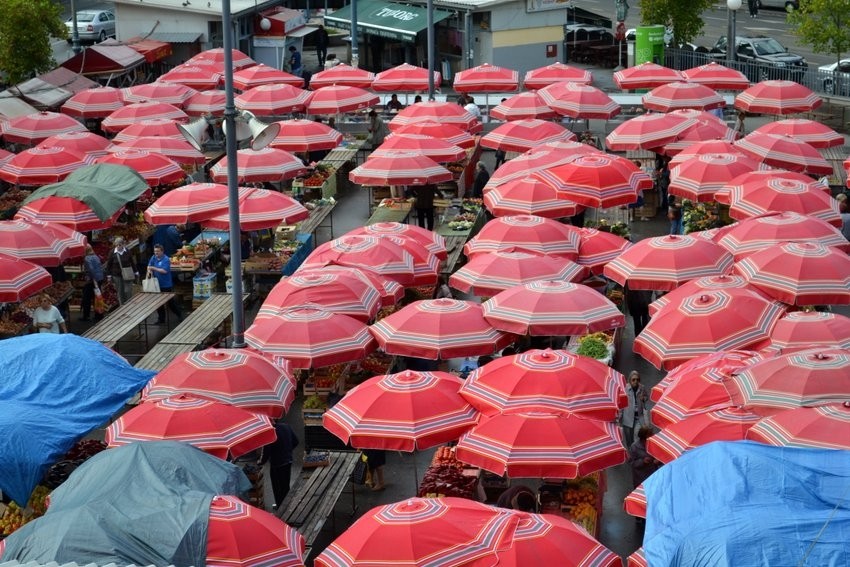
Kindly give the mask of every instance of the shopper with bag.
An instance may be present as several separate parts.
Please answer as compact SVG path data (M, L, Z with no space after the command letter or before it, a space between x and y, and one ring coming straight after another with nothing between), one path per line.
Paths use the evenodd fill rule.
M143 285L144 292L171 292L173 289L173 282L169 257L164 254L164 249L162 245L158 244L154 246L154 254L149 261L147 270L148 275ZM167 304L168 308L177 316L178 320L182 320L182 312L176 297L169 300ZM157 319L156 324L160 325L165 323L165 307L163 306L157 310Z
M119 302L122 305L128 301L133 295L133 284L139 276L134 265L134 259L131 252L125 245L123 237L117 237L114 241L114 247L107 260L106 269L106 273L109 280L113 282L116 288Z
M86 245L86 254L84 258L83 269L85 277L85 283L82 289L81 310L81 321L90 321L91 310L97 292L99 292L104 280L104 270L99 258L95 253L91 245ZM103 318L95 311L95 321Z
M628 449L634 441L635 430L648 423L646 412L646 403L649 398L645 389L641 382L639 373L636 371L630 371L628 378L628 383L626 389L626 393L628 397L628 406L622 410L620 421L624 436L625 445Z

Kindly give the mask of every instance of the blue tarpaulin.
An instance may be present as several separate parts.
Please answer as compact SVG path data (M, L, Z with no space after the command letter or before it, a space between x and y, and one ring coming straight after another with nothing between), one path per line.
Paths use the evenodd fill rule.
M850 451L775 447L753 442L714 442L693 450L661 468L644 482L648 506L647 521L643 547L649 564L655 567L703 567L780 566L845 567L850 564Z
M150 380L154 373L133 368L127 361L100 343L69 334L40 333L3 341L0 351L0 366L3 370L0 384L0 489L21 505L25 505L34 487L39 483L49 466L58 461L77 440L108 421L124 404Z

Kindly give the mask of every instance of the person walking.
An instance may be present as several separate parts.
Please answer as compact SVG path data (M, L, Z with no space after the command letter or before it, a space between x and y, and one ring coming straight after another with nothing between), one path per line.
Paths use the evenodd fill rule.
M91 311L95 295L95 289L99 290L103 283L104 277L104 271L103 266L99 258L95 253L91 245L87 245L83 265L83 270L85 278L85 283L82 289L81 308L81 321L90 321ZM95 313L95 321L102 319L102 314Z
M635 429L640 427L644 422L644 416L646 409L646 401L649 399L645 389L641 383L640 375L636 370L629 373L626 389L626 393L628 398L628 406L621 411L620 424L622 428L625 446L629 449L634 441Z
M750 17L754 19L758 18L759 6L759 0L747 0Z
M329 34L323 25L319 25L316 34L316 48L319 70L324 69L326 58L327 60L327 50L329 42Z
M483 198L483 190L490 178L490 175L486 168L485 164L480 161L477 164L477 169L474 181L472 194L473 198Z
M367 464L371 479L371 491L381 491L385 489L384 471L384 467L386 463L386 451L379 449L365 449L361 452L367 457Z
M274 499L273 508L276 509L281 506L290 489L293 458L294 449L299 446L299 440L290 426L282 418L275 421L274 427L276 434L276 441L263 447L259 464L264 465L267 461L269 465L269 475L271 482Z
M663 464L647 452L646 444L646 440L654 434L653 428L649 426L642 426L638 431L637 438L629 447L629 458L632 470L633 487L636 488L641 484L654 472Z
M418 226L434 231L434 219L435 211L434 202L437 189L435 185L430 184L413 187L413 192L415 199L415 208L417 212L417 218Z
M46 294L42 294L39 299L39 307L33 310L33 326L36 332L41 333L50 333L59 334L68 332L66 323L59 310L53 303L52 298Z
M679 235L683 234L683 208L681 203L672 195L668 195L668 219L670 222L670 226L669 235Z
M169 256L164 255L164 250L162 245L158 244L154 246L154 254L149 261L147 271L157 278L161 292L169 292L173 291L173 281ZM168 308L177 316L178 320L182 320L182 313L179 303L175 296L167 302ZM157 309L157 319L156 324L160 325L165 323L165 306Z
M367 141L370 145L370 149L375 149L383 143L386 135L386 127L382 119L375 110L371 110L368 114L369 120Z
M648 323L650 318L648 307L652 300L652 291L648 290L630 290L627 284L624 289L625 300L628 311L633 320L634 337L637 337Z
M289 59L290 73L298 77L302 77L303 71L301 54L295 46L290 46L288 50L290 54Z
M133 296L133 284L139 276L139 274L135 267L132 252L125 245L125 240L121 237L117 237L114 241L114 247L107 259L106 270L107 278L115 285L120 306L124 304Z

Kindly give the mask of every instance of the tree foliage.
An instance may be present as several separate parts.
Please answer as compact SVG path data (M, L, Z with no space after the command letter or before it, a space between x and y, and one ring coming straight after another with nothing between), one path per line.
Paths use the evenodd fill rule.
M35 74L49 70L56 65L52 57L51 36L64 39L68 33L61 17L61 4L50 0L0 0L0 66L0 71L4 72L9 83L14 84L31 77Z
M713 7L715 0L640 0L641 25L662 25L673 30L673 44L678 45L690 42L701 34L704 24L702 17L703 12Z
M840 60L842 53L850 52L850 0L804 0L800 2L799 9L788 16L788 20L791 25L793 33L805 44L810 46L817 52L824 52L836 55L836 61Z

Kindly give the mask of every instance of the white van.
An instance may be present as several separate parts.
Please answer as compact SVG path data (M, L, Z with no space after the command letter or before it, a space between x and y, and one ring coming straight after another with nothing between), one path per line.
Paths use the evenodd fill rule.
M783 9L787 12L791 12L799 8L799 0L758 0L760 8L772 8ZM743 3L746 7L746 2Z

